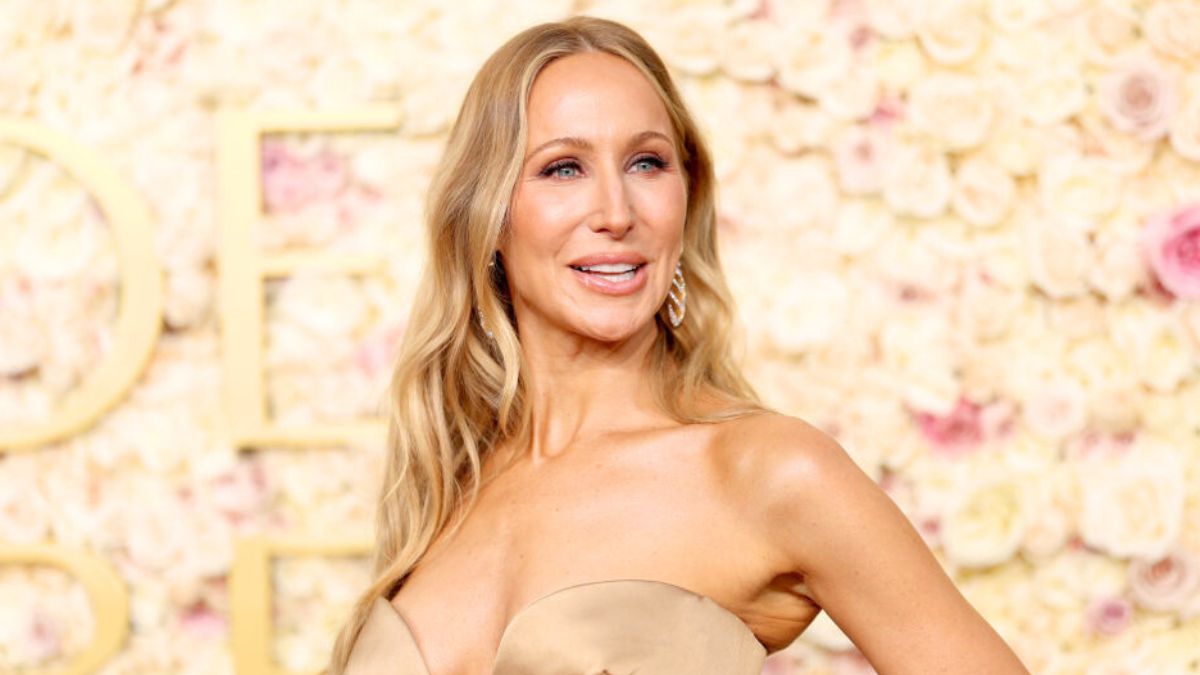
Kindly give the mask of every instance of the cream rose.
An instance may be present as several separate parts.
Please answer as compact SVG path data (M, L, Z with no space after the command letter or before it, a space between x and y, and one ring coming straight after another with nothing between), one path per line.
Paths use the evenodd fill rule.
M1039 125L1046 126L1066 121L1083 109L1088 99L1088 89L1079 67L1072 64L1052 63L1022 75L1016 83L1020 99L1011 101L1023 117Z
M818 272L801 275L793 275L788 286L779 290L776 303L767 316L767 331L775 345L787 353L798 353L830 343L840 332L850 304L849 290L839 274Z
M918 26L917 36L921 45L933 61L946 65L958 65L967 62L980 52L987 32L987 26L975 3L961 0L939 0L928 4Z
M987 0L987 14L992 23L1003 31L1025 30L1044 19L1052 11L1046 0Z
M929 145L912 143L893 145L885 160L883 193L886 203L901 214L925 218L932 218L944 212L949 201L952 185L952 181L946 156L939 150Z
M1120 55L1136 44L1139 38L1138 15L1131 9L1114 2L1100 2L1085 11L1079 21L1080 33L1079 42L1083 46L1086 57L1093 63L1107 65L1113 62Z
M1184 104L1173 119L1169 132L1169 141L1172 148L1181 156L1194 162L1200 162L1200 95L1193 94L1191 99Z
M760 83L769 80L776 72L773 56L776 52L789 48L779 32L772 24L761 22L750 22L742 21L734 24L721 32L721 39L716 41L721 69L730 77L745 82Z
M851 195L869 194L877 191L882 187L884 171L889 144L887 136L881 128L874 126L851 126L838 135L833 141L831 149L838 182L844 192Z
M1154 450L1143 446L1114 458L1099 458L1083 463L1080 467L1083 501L1080 517L1080 534L1087 544L1118 557L1140 556L1154 558L1165 556L1177 542L1181 528L1185 493L1179 456L1172 450Z
M1039 386L1032 387L1022 402L1022 416L1027 427L1038 437L1048 440L1061 440L1082 430L1088 421L1086 392L1081 384L1073 378L1062 376L1041 381Z
M861 254L876 247L883 238L885 233L893 228L895 220L892 212L878 202L873 200L846 199L839 204L831 239L831 246L839 252L851 255Z
M864 0L863 5L866 11L868 24L876 31L886 37L894 39L901 39L911 36L919 24L928 4L926 0L917 1L909 0Z
M1186 64L1192 66L1200 65L1200 7L1192 0L1163 0L1152 5L1144 15L1142 28L1151 45L1157 50L1167 55L1181 60Z
M1132 365L1142 381L1153 390L1166 394L1172 394L1183 381L1191 375L1200 356L1188 337L1178 308L1159 309L1139 303L1128 302L1109 308L1109 329L1115 343Z
M941 141L948 150L960 150L978 145L982 141L992 122L994 111L991 92L977 79L961 75L946 73L937 73L917 83L909 96L909 109L914 126L928 135Z
M777 67L779 84L786 90L808 97L819 99L827 87L849 74L854 60L854 55L849 41L840 29L832 28L790 37L788 49L780 49L777 53Z
M1117 206L1121 192L1122 176L1113 164L1105 160L1072 156L1050 157L1042 166L1038 178L1041 203L1053 214L1066 213L1095 218L1108 214Z
M1060 299L1078 296L1087 291L1086 278L1090 263L1086 226L1071 218L1053 219L1045 215L1040 218L1030 219L1024 226L1030 275L1034 283L1049 296Z
M1016 552L1029 527L1028 496L1022 479L1012 477L964 487L944 517L942 525L942 545L947 557L961 566L976 567L995 565L1010 559Z
M955 177L951 202L954 212L967 222L977 227L989 227L997 224L1007 216L1014 200L1016 189L1016 184L1011 175L997 164L983 157L979 156L966 159L958 167Z

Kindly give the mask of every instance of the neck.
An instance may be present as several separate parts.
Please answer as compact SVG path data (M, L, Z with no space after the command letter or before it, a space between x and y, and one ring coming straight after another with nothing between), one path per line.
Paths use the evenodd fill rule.
M575 444L600 437L608 433L663 424L665 418L655 404L648 369L648 358L657 336L657 327L651 322L624 340L603 342L575 333L552 329L523 331L520 337L528 375L528 391L532 425L531 446L528 457L535 466L565 453Z

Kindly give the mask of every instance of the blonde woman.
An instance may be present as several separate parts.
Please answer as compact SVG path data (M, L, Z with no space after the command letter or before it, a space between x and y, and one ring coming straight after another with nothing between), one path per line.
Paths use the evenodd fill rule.
M760 672L766 655L790 645L823 608L882 673L1025 673L1011 650L961 596L904 516L831 438L803 421L764 408L731 359L732 308L717 252L713 172L708 151L658 55L636 33L614 21L577 17L520 32L486 61L467 92L429 195L429 261L392 379L388 463L378 510L374 578L337 639L331 673L427 675L671 674L750 675Z

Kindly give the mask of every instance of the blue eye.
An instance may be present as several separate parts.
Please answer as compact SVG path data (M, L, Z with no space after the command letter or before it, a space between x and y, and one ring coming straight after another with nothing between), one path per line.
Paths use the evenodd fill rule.
M566 169L570 169L578 172L579 166L574 160L566 160L557 162L548 166L540 172L540 176L547 176L564 177L568 178L573 176L567 175L565 176L557 172Z
M639 158L636 160L635 165L649 164L656 169L660 170L667 167L667 162L656 156L650 155Z

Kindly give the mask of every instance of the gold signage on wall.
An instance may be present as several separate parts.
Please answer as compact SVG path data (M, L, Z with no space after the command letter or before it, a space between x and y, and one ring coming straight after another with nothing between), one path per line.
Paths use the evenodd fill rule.
M18 564L23 565L48 565L60 568L78 580L88 595L95 620L95 631L89 644L64 666L49 670L24 671L30 675L82 675L96 671L121 648L127 634L129 611L127 591L118 575L106 561L85 549L62 545L36 544L19 546L8 545L0 546L0 565Z
M219 236L218 261L219 306L225 386L224 399L231 442L239 447L276 446L377 445L385 436L385 422L374 419L304 426L275 424L268 419L264 389L264 279L308 271L361 275L383 270L382 257L311 250L269 254L260 252L255 234L262 218L261 165L261 136L266 133L295 132L335 132L397 129L401 119L401 107L382 104L342 111L282 112L223 109L218 113ZM241 675L277 675L285 672L272 658L270 559L281 556L363 556L370 550L368 536L333 542L328 536L298 537L290 539L251 539L238 542L230 578L231 610L231 643L236 671Z
M163 282L156 254L149 207L138 192L99 154L55 131L30 120L0 116L0 143L24 146L60 165L90 192L111 228L114 237L120 273L120 300L112 349L74 390L65 395L50 420L20 425L0 427L0 452L30 450L83 431L121 400L139 377L147 364L160 332L163 301Z
M307 250L265 255L258 250L256 233L262 214L260 137L267 132L328 132L397 129L402 116L400 106L380 104L341 111L281 112L223 109L218 113L219 237L218 260L219 308L226 387L224 397L232 442L241 447L266 446L300 446L377 443L385 434L384 422L375 419L308 426L277 426L268 419L264 391L263 347L264 343L264 278L285 276L299 271L362 274L383 270L384 260L379 256Z
M270 568L272 559L286 556L341 557L361 556L369 553L369 542L359 538L339 539L325 535L317 537L256 538L237 541L235 549L235 557L229 580L231 601L230 634L235 670L240 675L282 675L290 672L274 663L271 649L273 630L271 603L272 590Z

